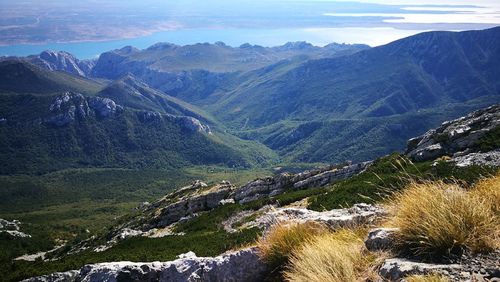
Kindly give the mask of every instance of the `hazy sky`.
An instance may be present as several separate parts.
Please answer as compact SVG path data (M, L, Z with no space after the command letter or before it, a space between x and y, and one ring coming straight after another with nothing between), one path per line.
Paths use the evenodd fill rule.
M155 40L184 44L223 41L233 46L246 42L262 45L279 45L289 41L303 40L319 45L335 42L344 43L363 43L375 46L424 31L437 30L450 30L454 31L489 28L500 25L500 0L423 0L419 1L403 0L363 0L359 1L335 0L126 0L16 0L0 0L0 47L0 54L15 54L24 45L41 44L40 48L59 48L57 44L81 42L101 42L122 40L133 40L131 44L141 48ZM5 46L19 46L6 49ZM120 41L115 44L127 44Z

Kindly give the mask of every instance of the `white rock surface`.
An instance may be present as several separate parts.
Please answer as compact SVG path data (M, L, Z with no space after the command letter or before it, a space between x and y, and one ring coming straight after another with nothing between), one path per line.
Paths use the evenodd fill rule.
M376 228L378 229L373 229L369 232L368 237L365 241L365 245L369 251L388 250L394 247L394 246L399 228Z
M250 248L232 252L215 257L198 257L192 252L182 255L179 259L168 262L137 263L129 262L121 262L103 263L83 266L78 273L74 271L62 273L57 273L46 276L31 278L23 281L28 282L71 282L75 281L82 282L98 282L105 281L109 282L122 281L147 281L174 282L209 281L231 282L242 281L262 281L263 278L267 271L267 266L258 258L256 248Z
M265 214L262 216L256 219L257 225L263 228L266 228L278 222L287 222L291 221L296 222L310 222L312 221L324 224L332 228L354 226L373 222L378 217L386 214L385 210L381 207L367 204L357 204L352 207L344 209L334 209L329 211L321 212L314 211L303 208L280 208Z
M391 281L398 281L403 278L410 275L421 275L436 272L450 271L454 270L454 271L458 270L462 267L457 264L431 264L419 262L411 261L406 259L398 258L392 258L386 260L380 268L379 273L382 277Z

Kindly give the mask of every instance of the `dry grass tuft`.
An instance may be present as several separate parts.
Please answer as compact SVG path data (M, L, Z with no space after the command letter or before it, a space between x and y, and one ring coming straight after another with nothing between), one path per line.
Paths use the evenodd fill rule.
M329 233L317 236L309 240L300 248L295 251L290 259L290 264L284 275L286 281L297 282L309 281L312 282L335 281L340 282L365 281L372 281L376 276L374 266L377 260L377 254L370 254L364 248L364 243L360 236L351 230L341 230L333 233Z
M486 200L497 217L500 217L500 172L497 175L490 178L483 179L476 184L471 192L473 196Z
M293 251L301 246L305 242L315 236L327 233L328 229L324 225L312 222L301 223L291 222L283 222L275 225L269 230L270 231L257 241L257 245L259 249L259 254L262 259L272 267L281 267L285 265Z
M430 275L414 275L406 278L405 281L410 282L447 282L451 281L447 278L436 274L432 274Z
M487 195L479 197L473 192L468 192L455 184L446 184L438 180L438 182L412 183L403 191L397 194L393 203L394 213L393 224L401 229L401 244L409 249L416 254L428 256L445 256L465 248L477 252L489 251L497 247L499 241L498 218L494 213Z

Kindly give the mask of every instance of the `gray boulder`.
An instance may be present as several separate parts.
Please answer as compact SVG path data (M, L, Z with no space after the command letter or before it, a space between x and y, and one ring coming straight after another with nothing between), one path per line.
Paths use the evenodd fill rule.
M399 229L397 228L379 228L369 231L368 237L365 241L365 245L367 249L371 251L388 250L392 249L396 243L397 236Z
M492 151L483 153L472 153L461 156L452 157L451 161L455 163L459 167L464 167L474 165L487 166L496 167L500 167L500 149Z
M384 278L390 281L399 281L403 278L407 276L414 275L423 275L431 273L443 273L454 272L458 271L462 268L461 265L455 264L434 264L411 261L406 259L398 258L393 258L385 260L379 270L379 274Z

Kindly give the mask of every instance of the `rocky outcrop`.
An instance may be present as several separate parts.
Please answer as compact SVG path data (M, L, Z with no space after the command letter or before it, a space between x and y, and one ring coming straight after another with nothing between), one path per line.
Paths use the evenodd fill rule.
M95 64L95 60L79 60L71 54L63 51L50 51L48 50L43 52L37 56L31 56L27 59L32 63L38 66L51 71L62 71L74 74L85 77L89 75L91 70Z
M444 122L440 127L429 131L423 135L409 140L406 153L413 161L425 161L432 160L445 155L450 156L467 154L478 151L478 141L490 132L498 131L500 127L500 105L496 105L482 110L476 111L464 117L455 120Z
M175 193L170 195L170 197L153 204L150 210L157 214L152 220L147 229L165 227L183 218L195 215L197 213L213 209L220 205L222 200L226 199L235 187L229 182L225 181L217 185L208 188L203 182L197 181L190 186L182 188L182 189L176 193L185 193L184 195L172 202L171 197L176 197ZM161 207L159 210L153 209L157 207Z
M77 277L79 276L80 271L76 270L69 270L71 271L53 273L48 275L30 278L22 281L37 282L72 282L77 281Z
M472 153L461 156L457 156L453 157L450 161L455 163L457 167L462 167L474 165L483 166L500 167L500 149L492 151L483 153Z
M224 282L243 281L262 281L267 272L267 266L259 259L256 248L249 248L242 250L231 252L215 257L197 257L191 252L174 261L166 262L141 263L123 262L104 263L84 266L78 271L74 271L52 274L48 276L37 277L25 280L27 282L53 282L64 281L68 282L73 281L85 282L98 281L161 281L170 282L203 281L219 281Z
M20 228L21 222L18 220L9 221L4 219L0 219L0 233L4 233L10 235L11 237L18 238L29 238L32 236L30 235L20 231Z
M181 127L193 132L203 132L208 134L212 134L211 130L209 126L205 124L202 124L198 119L191 117L187 116L183 116L165 115L165 118L181 126Z
M233 193L232 198L241 204L267 197L279 195L289 190L299 190L324 186L334 181L348 178L365 170L372 162L366 162L352 165L347 165L340 167L336 166L332 166L296 174L283 173L276 176L258 179L251 182L239 188Z
M376 219L386 214L386 212L382 207L366 204L357 204L350 208L340 209L334 209L329 211L321 212L314 211L303 208L280 208L265 214L255 220L257 226L263 229L266 229L279 222L297 222L301 223L308 222L314 222L323 224L333 229L341 227L353 227L358 225L371 223Z
M115 114L119 106L117 106L115 102L112 100L108 98L96 97L90 97L92 98L88 98L88 103L90 108L94 110L98 117L104 118L109 117Z
M56 126L64 126L78 119L82 120L93 115L102 118L112 117L114 114L123 110L121 106L117 105L113 100L107 98L95 97L86 97L79 93L67 92L57 97L56 97L49 107L50 116L45 119L45 123Z

